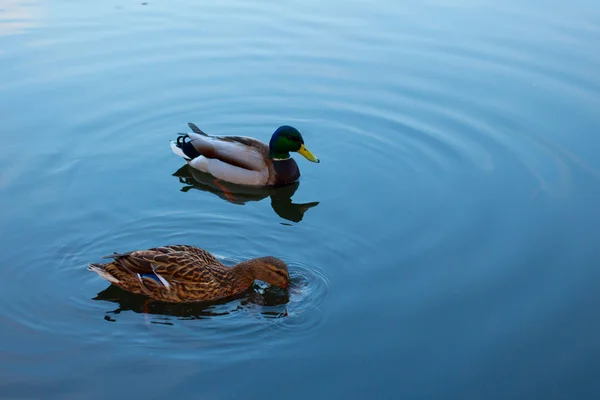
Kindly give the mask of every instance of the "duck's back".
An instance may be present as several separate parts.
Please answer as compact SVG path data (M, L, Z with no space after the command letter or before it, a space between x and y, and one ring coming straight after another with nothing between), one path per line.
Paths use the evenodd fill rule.
M208 252L197 247L181 245L174 245L111 255L114 261L102 265L98 264L92 265L92 269L102 276L123 289L134 293L146 295L156 300L168 302L203 301L213 300L230 296L234 290L232 270L224 265Z

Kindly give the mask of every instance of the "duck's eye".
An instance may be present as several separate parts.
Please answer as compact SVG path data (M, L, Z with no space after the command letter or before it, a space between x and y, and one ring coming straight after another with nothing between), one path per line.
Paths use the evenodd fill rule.
M276 274L284 278L285 278L285 274L282 271L278 270L273 270L275 273Z

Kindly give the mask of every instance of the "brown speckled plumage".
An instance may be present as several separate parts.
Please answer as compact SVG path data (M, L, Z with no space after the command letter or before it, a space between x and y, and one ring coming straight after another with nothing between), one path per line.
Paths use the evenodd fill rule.
M289 273L284 262L274 257L262 257L248 260L228 268L207 251L193 246L181 245L166 246L111 255L104 258L113 258L113 261L105 264L90 264L88 269L97 273L117 286L129 292L145 295L155 300L174 303L211 301L234 296L249 289L255 279L286 288L289 281Z

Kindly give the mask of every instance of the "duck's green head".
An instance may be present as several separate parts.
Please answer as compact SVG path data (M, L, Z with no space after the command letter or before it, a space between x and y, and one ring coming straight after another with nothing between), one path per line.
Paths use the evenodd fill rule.
M286 159L290 157L289 152L297 152L312 162L319 163L319 159L314 155L305 147L303 138L298 130L290 126L280 126L273 134L269 144L270 152L270 157L273 159Z

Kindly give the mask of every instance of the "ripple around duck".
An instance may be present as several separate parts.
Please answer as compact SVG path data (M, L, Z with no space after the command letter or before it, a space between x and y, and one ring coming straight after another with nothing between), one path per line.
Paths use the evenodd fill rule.
M132 336L124 340L144 346L155 346L154 336L167 340L159 345L170 347L172 357L190 357L178 347L183 344L204 349L200 356L212 351L231 354L246 354L259 338L268 337L277 342L285 342L300 334L304 335L313 331L324 320L320 309L327 296L329 283L320 267L284 258L290 269L291 283L288 292L257 282L251 291L240 298L225 303L208 305L180 304L169 304L146 302L145 298L127 293L111 285L86 269L88 262L97 262L101 255L129 249L150 247L154 245L174 243L189 243L191 235L202 236L202 230L181 227L194 225L187 213L176 213L168 216L169 223L164 222L165 217L149 217L128 222L114 233L108 230L82 239L74 239L54 250L56 261L45 268L53 274L40 274L37 267L48 263L48 255L43 256L42 252L29 258L27 265L15 266L19 282L27 282L20 289L7 288L6 296L11 296L10 290L20 290L29 285L34 288L24 301L13 301L0 311L0 318L15 328L35 335L44 334L58 335L64 340L69 337L77 337L82 346L105 343L122 330L123 325L128 326ZM200 215L195 218L209 226L220 226L219 230L211 232L211 242L222 244L203 248L211 249L228 266L253 256L242 253L228 256L227 239L235 221L229 217L214 215ZM294 334L278 335L282 330ZM160 329L160 326L172 326L173 329Z

